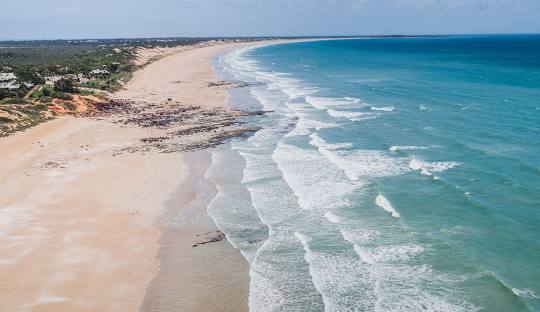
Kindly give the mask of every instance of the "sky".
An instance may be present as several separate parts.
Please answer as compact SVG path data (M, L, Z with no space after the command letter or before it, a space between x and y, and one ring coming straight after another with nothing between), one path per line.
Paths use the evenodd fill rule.
M536 33L540 33L540 0L91 0L1 0L0 13L0 40L23 39L131 38L151 37L264 36L350 35L427 34Z

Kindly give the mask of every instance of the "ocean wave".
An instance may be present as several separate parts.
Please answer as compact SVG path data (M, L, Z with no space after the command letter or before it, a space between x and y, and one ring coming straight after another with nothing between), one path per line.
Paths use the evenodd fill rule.
M356 98L349 97L335 98L324 97L306 96L306 102L318 109L323 110L330 108L341 107L353 107L358 108L366 105L360 105L361 101L360 99Z
M243 141L236 146L246 161L244 172L244 183L249 192L252 204L262 223L268 227L268 237L258 250L255 259L251 262L250 271L250 284L249 303L250 311L291 311L291 307L308 306L316 308L323 306L322 299L313 285L303 258L303 251L291 247L298 243L292 232L299 222L311 223L305 216L308 212L298 208L298 200L282 176L278 166L271 156L276 144L266 136L260 136L254 135L251 141ZM259 175L273 178L260 179ZM294 271L289 270L291 266L295 267ZM252 145L261 146L255 149ZM240 145L244 145L243 151Z
M373 266L376 262L362 245L370 241L379 234L377 232L369 231L362 231L340 230L341 233L344 239L352 244L355 252L359 257L360 261Z
M329 123L312 119L304 118L299 118L293 130L290 131L285 137L295 136L308 135L312 133L312 130L318 130L337 127L337 124Z
M388 199L381 194L380 194L376 197L375 202L375 204L382 208L386 211L390 213L394 218L400 218L400 214L397 212Z
M320 90L318 88L310 87L303 87L292 85L285 86L281 85L282 91L289 96L290 99L294 99L306 96L310 94L316 93L316 92Z
M340 111L332 109L328 109L327 112L329 115L335 118L344 118L348 119L352 121L357 121L376 118L376 116L372 114L363 112L345 111Z
M246 53L254 49L251 47L247 47L232 51L222 56L222 60L228 65L227 71L237 78L242 78L246 76L252 77L254 72L260 70L260 64L254 60L246 57Z
M455 162L428 162L422 161L414 157L409 164L409 168L413 170L420 170L422 175L433 176L433 172L442 172L451 169L460 165L459 163Z
M351 182L336 165L315 150L306 149L280 142L274 151L272 156L282 173L285 180L298 198L298 202L301 208L308 209L329 210L333 208L347 206L351 203L347 200L347 196L363 184Z
M246 184L252 183L268 179L275 178L279 177L279 174L268 168L268 165L260 160L261 158L259 154L242 151L239 151L239 154L243 157L246 162L246 165L243 171L243 177L241 183Z
M295 231L295 236L301 244L305 252L305 260L309 267L309 271L316 289L322 295L324 303L324 311L338 312L339 311L367 311L371 307L376 299L374 291L371 288L371 283L369 271L363 268L355 258L349 256L334 254L330 252L316 251L309 246L313 238ZM362 298L357 295L362 289Z
M286 95L290 99L294 99L313 94L319 91L319 88L305 85L301 80L291 77L291 73L277 72L271 72L266 70L258 63L244 56L244 51L240 53L231 53L224 58L225 62L229 65L231 74L240 80L257 81L267 86L268 90L273 91L279 91Z
M312 132L339 126L333 123L312 119L312 111L326 110L330 116L337 118L363 118L353 110L363 105L359 99L313 97L320 90L307 86L285 73L266 73L258 63L244 61L236 66L241 71L249 70L267 84L251 88L264 90L260 95L265 109L275 111L272 117L283 115L294 129L284 136L310 135L310 142L317 150L284 143L289 139L276 144L276 138L282 138L284 134L270 130L251 137L245 147L238 146L237 151L245 158L246 165L242 181L250 192L252 202L261 220L269 229L270 236L259 250L250 268L250 286L249 305L250 311L299 311L304 309L337 311L475 311L474 307L448 292L451 287L437 285L439 280L429 265L418 264L424 248L405 237L396 237L381 224L372 224L377 230L349 228L358 225L350 219L336 215L332 209L350 205L347 198L363 185L362 178L392 175L420 169L418 163L411 165L410 158L399 158L388 151L354 150L351 143L330 144ZM333 235L339 230L351 246L340 238L331 240L340 248L321 248L320 237ZM387 203L376 204L395 217L400 215L383 195ZM388 225L397 227L402 224L381 213L380 219ZM382 115L384 111L392 111L387 107L377 107L370 112L372 116ZM421 148L417 147L396 146L394 151ZM305 97L307 103L302 103L286 99ZM305 138L291 138L290 141L302 140ZM272 93L279 94L274 99ZM282 125L269 125L276 128Z
M391 112L395 110L395 108L393 106L379 107L378 107L373 106L369 108L374 111L378 111Z
M427 281L443 280L447 283L453 283L454 279L447 276L437 275L428 265L416 264L412 261L424 251L423 247L412 243L400 242L398 238L394 243L381 245L377 243L385 233L363 229L342 229L341 233L344 239L352 244L362 266L368 270L369 274L367 278L372 285L375 296L372 310L379 311L478 311L475 306L462 300L456 300L447 292L437 295L424 288Z
M329 222L334 223L339 223L341 222L341 218L330 211L327 211L324 215L324 216Z
M381 177L401 174L409 170L402 160L386 156L383 152L371 150L339 150L345 146L339 145L329 144L315 133L310 135L310 144L318 148L319 152L326 157L346 174L350 180L357 181L364 177Z
M420 146L391 146L389 149L389 151L395 152L399 150L423 150L428 149L428 147Z
M521 297L526 298L540 299L540 298L533 290L529 289L524 289L512 288L512 292L516 295Z
M274 111L286 115L288 111L286 106L285 108L281 103L283 98L268 90L265 90L261 88L251 88L250 91L251 96L255 99L262 105L264 110L269 111Z
M252 204L248 191L240 182L243 163L234 150L222 148L212 152L212 163L205 173L205 179L200 180L195 201L183 210L187 214L193 214L194 209L203 205L202 201L208 198L207 211L221 231L225 232L228 239L234 247L239 249L246 259L251 263L257 251L268 234L266 226L262 223ZM218 191L213 195L214 189Z
M259 250L255 259L250 266L250 275L249 311L263 312L280 311L292 311L296 307L308 306L321 311L323 306L323 302L322 297L313 284L311 275L303 257L304 253L301 248L295 248L291 251L291 246L295 246L298 242L296 238L290 233L285 236L283 232L279 231L267 240ZM293 271L289 270L291 265L296 269Z
M249 297L248 301L249 311L266 312L272 312L285 303L285 299L279 288L274 285L273 281L257 270L255 266L251 266L249 276L250 276Z
M307 96L315 93L319 91L319 88L311 86L307 86L302 83L302 81L291 77L285 73L258 71L255 74L256 79L260 81L268 84L269 89L273 90L277 90L282 92L287 95L290 100L295 99Z

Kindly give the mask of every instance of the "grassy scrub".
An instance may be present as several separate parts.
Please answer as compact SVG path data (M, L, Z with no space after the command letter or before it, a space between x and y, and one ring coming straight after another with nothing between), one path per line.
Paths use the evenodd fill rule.
M196 44L222 39L218 38L159 38L154 39L66 40L18 41L0 41L0 73L14 73L17 78L16 84L20 86L17 90L0 89L0 135L5 135L18 130L24 129L49 119L58 114L74 114L80 106L84 108L91 99L85 99L84 96L99 95L102 91L115 92L131 79L135 70L140 67L135 65L137 48L162 48ZM263 38L228 38L225 40L257 40Z
M0 137L9 135L10 133L26 129L53 118L53 115L48 110L47 104L39 104L29 103L25 100L15 99L8 99L0 100Z

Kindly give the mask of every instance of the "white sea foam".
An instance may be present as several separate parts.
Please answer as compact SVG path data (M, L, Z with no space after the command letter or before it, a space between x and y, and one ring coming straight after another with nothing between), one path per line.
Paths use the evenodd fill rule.
M395 110L396 109L392 106L380 107L371 106L373 107L370 107L371 110L378 111L391 112Z
M266 277L257 270L254 269L254 266L250 266L250 270L249 303L249 311L266 312L270 312L274 311L284 303L285 299L283 295L277 287L272 282L272 280Z
M255 259L251 262L249 303L250 311L289 311L291 307L297 307L308 306L316 308L323 305L320 295L312 284L311 277L307 272L307 266L301 257L303 250L292 251L290 247L297 243L297 239L292 235L296 219L309 223L304 216L298 217L303 211L298 208L297 197L291 193L291 189L281 176L278 166L271 156L276 139L280 139L280 132L275 132L275 139L265 135L255 135L248 141L242 141L237 144L236 148L246 161L244 172L244 184L249 191L252 203L260 219L268 228L268 237L262 246L257 252ZM271 196L269 190L273 193L280 196ZM273 178L260 179L260 176ZM295 267L294 271L289 270L291 266Z
M421 247L406 243L382 246L376 239L379 233L363 230L351 240L355 251L363 261L359 261L354 253L322 251L309 247L315 239L300 233L299 225L290 221L299 219L308 228L323 224L322 233L332 235L328 229L348 226L349 222L344 222L329 209L349 204L345 198L363 184L351 181L350 177L381 176L409 171L408 160L396 159L378 151L354 151L350 143L330 144L322 140L317 142L316 135L311 137L312 145L318 145L319 152L283 143L278 144L271 157L264 148L273 145L273 131L249 139L253 145L243 149L238 146L247 163L244 179L260 218L269 228L269 238L258 251L250 272L251 281L249 303L250 311L294 311L286 307L306 307L321 310L319 293L323 298L325 311L468 311L475 310L462 301L463 308L454 306L436 296L424 291L425 280L430 278L430 268L426 266L411 266L409 261L422 251ZM314 120L308 115L315 106L296 105L287 106L299 119L292 133L307 135L318 129L333 127L337 125ZM315 91L292 80L290 76L279 74L276 80L273 72L262 79L277 90L286 89L280 98L300 97ZM286 258L292 247L299 243L303 246L296 251L303 254L310 273L296 269L302 266L290 261L300 258ZM314 224L304 215L322 215L317 211L296 209L296 199L303 209L321 209L329 222ZM332 103L329 108L342 109L349 105L355 108L361 105L357 99L343 98L341 103ZM286 101L268 98L267 106L278 106ZM275 179L276 163L285 179ZM258 65L254 63L246 63L248 70L256 70ZM255 179L258 172L268 179ZM329 102L324 102L318 109L325 109ZM268 189L279 196L270 196ZM289 252L280 253L280 247ZM285 110L280 110L278 114L286 114ZM290 270L291 264L296 270Z
M315 87L304 85L300 80L293 78L289 77L287 74L274 72L270 73L261 71L256 73L257 79L262 82L268 83L269 88L272 90L277 90L282 92L287 95L290 99L294 99L299 98L310 95L315 93L320 90Z
M424 290L423 286L427 281L435 279L443 280L447 283L451 283L453 279L436 275L428 265L416 265L410 261L423 252L424 248L416 244L395 242L395 244L383 245L375 243L383 233L363 229L347 230L342 229L341 233L344 239L352 244L363 268L367 269L369 274L366 278L371 283L375 296L370 310L379 311L477 311L476 307L466 302L460 301L456 304L451 303L446 300L447 296L438 296Z
M427 110L427 107L423 105L420 105L419 108L421 110Z
M524 289L512 288L512 292L518 296L525 298L527 298L540 299L540 298L533 290L529 289Z
M335 118L344 118L348 119L352 121L356 121L370 119L376 118L377 116L373 114L369 113L362 112L348 111L336 110L332 109L328 109L327 112L329 115Z
M242 78L247 75L253 77L258 81L267 84L269 90L279 91L287 95L289 99L294 99L315 93L320 89L312 86L306 86L299 80L291 77L290 73L276 72L270 72L265 70L256 62L244 56L250 49L243 49L229 54L225 57L225 60L233 70L233 74L238 78Z
M433 176L433 172L442 172L460 165L459 163L455 162L425 162L414 157L409 164L409 168L413 170L420 170L422 175Z
M316 134L310 134L310 144L318 148L319 152L326 157L345 173L350 180L357 181L364 177L379 177L396 175L401 174L409 170L403 160L390 157L379 151L369 150L339 150L346 146L341 145L329 144Z
M324 216L329 222L334 223L339 223L341 222L341 218L330 211L327 211L324 215Z
M370 230L340 230L341 233L344 239L356 246L355 250L358 254L360 250L359 257L365 262L371 264L390 264L390 262L404 262L410 260L414 257L423 252L424 248L418 245L409 243L401 243L386 245L373 245L372 242L377 239L380 234L379 232Z
M376 263L376 261L370 254L363 246L365 244L369 242L379 234L373 231L365 230L358 230L354 231L350 230L340 230L341 233L344 239L352 244L355 251L359 257L362 262L372 265Z
M304 118L300 117L297 122L294 129L292 130L286 135L287 137L292 136L308 135L312 133L313 130L318 130L337 127L337 124L329 123L312 119Z
M264 110L269 111L275 111L284 115L288 112L287 108L281 105L282 99L284 98L283 94L281 97L267 90L260 88L252 88L250 91L251 95L262 105Z
M272 155L281 171L286 182L297 196L300 207L307 209L313 209L326 210L342 206L346 206L350 203L346 198L351 192L361 185L358 183L352 183L333 163L329 161L322 155L314 150L302 148L280 142Z
M261 156L255 153L251 153L240 151L239 150L239 154L244 158L246 162L246 166L243 171L243 178L241 183L246 184L271 178L275 178L279 175L264 163L260 161Z
M428 147L418 146L391 146L389 149L389 151L395 152L399 150L423 150L428 149Z
M380 206L382 208L388 212L395 218L400 218L400 214L397 212L388 199L381 194L380 194L376 197L375 201L376 205Z
M317 92L319 90L317 88L309 87L302 87L290 84L286 86L280 85L282 91L290 97L290 99L294 99L312 94Z
M364 245L365 244L371 243L381 234L378 230L366 229L347 230L341 229L340 231L344 239L354 244Z
M252 262L256 251L261 245L257 239L261 239L265 237L266 230L252 204L250 195L243 185L239 184L240 174L243 164L234 150L223 149L217 149L212 154L213 162L205 174L208 185L203 179L199 183L196 199L182 211L179 219L184 222L183 214L188 215L193 213L193 209L200 206L207 198L214 196L207 206L208 213L213 218L220 230L227 234L227 238L235 248L239 249L249 262ZM209 187L209 183L213 184L217 190L217 194L213 195L214 187ZM245 233L249 233L249 238L246 237ZM248 242L255 240L257 242Z
M361 100L357 98L346 97L340 98L319 97L311 96L306 96L306 102L318 109L322 110L339 107L346 108L358 108L366 105L360 105Z
M294 234L303 247L305 254L305 260L308 264L311 277L316 288L323 297L324 305L324 311L332 312L349 311L365 311L370 308L375 300L368 271L361 267L360 263L353 257L335 254L329 252L315 251L310 248L311 237L295 232ZM361 291L363 296L359 298L356 294Z
M371 257L375 259L378 262L388 262L403 261L407 261L411 259L415 256L423 252L424 248L418 245L412 244L403 244L399 245L381 246L371 249Z

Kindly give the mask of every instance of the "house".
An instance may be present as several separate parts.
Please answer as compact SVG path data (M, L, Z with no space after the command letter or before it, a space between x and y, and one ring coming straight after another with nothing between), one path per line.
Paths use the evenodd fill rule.
M0 82L12 81L17 79L16 75L13 73L0 73Z
M17 90L20 86L17 82L17 78L15 74L13 73L0 73L0 89L15 90Z
M89 72L89 76L93 77L94 78L107 78L110 74L110 72L106 70L102 69L96 69Z
M64 76L59 75L55 75L53 76L49 76L45 77L46 84L51 85L51 86L55 84L54 83L64 78Z
M76 81L80 83L85 83L89 81L89 80L84 74L80 73L76 75L76 77L75 81Z

